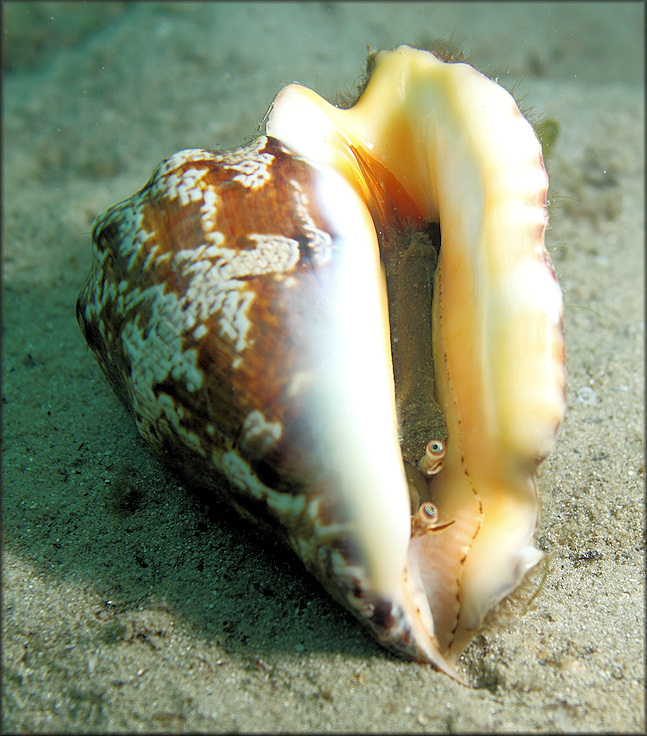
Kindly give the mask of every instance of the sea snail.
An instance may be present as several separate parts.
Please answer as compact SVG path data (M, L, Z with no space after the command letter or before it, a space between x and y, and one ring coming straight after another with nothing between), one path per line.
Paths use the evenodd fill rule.
M547 180L539 141L509 93L465 63L445 63L430 52L404 46L377 53L367 85L352 108L337 109L309 90L293 83L278 94L266 120L266 134L233 151L183 150L161 163L143 189L98 217L93 227L93 266L76 304L78 321L92 353L152 447L190 476L224 494L241 512L283 536L328 592L362 620L381 643L405 657L428 663L462 682L456 662L488 610L514 589L542 555L531 543L538 519L536 467L553 449L565 409L565 363L561 291L545 246Z

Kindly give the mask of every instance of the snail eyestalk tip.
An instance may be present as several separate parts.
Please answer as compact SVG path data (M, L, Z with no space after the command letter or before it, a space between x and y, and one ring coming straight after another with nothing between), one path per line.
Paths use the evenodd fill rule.
M439 513L437 507L432 502L424 502L419 508L417 512L412 518L412 527L411 538L419 537L430 532L435 532L442 531L456 523L453 519L447 522L439 523Z
M438 511L436 507L433 503L428 502L422 505L421 510L423 514L431 520L434 521L438 518Z
M427 476L431 476L440 472L444 465L444 459L446 452L445 444L440 439L433 439L426 445L425 453L418 463L419 469Z

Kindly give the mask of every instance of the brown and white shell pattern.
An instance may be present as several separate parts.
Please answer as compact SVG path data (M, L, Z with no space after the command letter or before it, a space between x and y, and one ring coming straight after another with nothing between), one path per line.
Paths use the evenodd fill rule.
M93 228L94 264L77 304L77 316L90 349L121 400L133 413L141 434L162 457L194 478L227 494L243 514L286 536L299 557L337 599L354 609L381 633L400 619L394 603L365 591L361 555L356 546L343 503L329 491L334 482L325 461L325 440L312 417L317 391L313 359L322 345L335 345L335 265L338 254L338 223L315 205L320 171L270 138L261 137L246 146L223 154L197 149L181 151L162 163L142 190L97 218ZM410 641L406 630L397 635L405 652ZM410 656L420 656L412 645Z

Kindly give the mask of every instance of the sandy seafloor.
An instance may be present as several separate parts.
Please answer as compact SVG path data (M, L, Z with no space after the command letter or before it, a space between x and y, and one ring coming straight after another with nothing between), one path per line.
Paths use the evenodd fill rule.
M642 4L365 3L72 5L49 3L41 23L6 3L3 133L3 550L2 731L8 732L241 731L644 731L644 64ZM552 211L548 245L565 293L569 411L555 452L540 470L542 517L536 540L549 555L519 591L490 615L460 661L469 689L426 666L397 659L384 651L305 574L297 561L221 508L192 496L152 456L96 366L75 322L74 303L90 267L90 226L96 214L142 187L158 162L182 147L232 148L253 135L271 100L284 84L298 80L328 97L350 88L362 69L366 50L451 36L469 52L472 62L560 125L549 163ZM544 583L530 606L526 606L547 570Z

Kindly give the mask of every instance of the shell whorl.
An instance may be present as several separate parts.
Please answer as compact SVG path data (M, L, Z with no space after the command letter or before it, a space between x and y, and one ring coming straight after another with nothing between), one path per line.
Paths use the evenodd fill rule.
M339 490L336 465L330 461L335 437L319 425L335 419L323 407L333 397L321 385L345 357L336 355L340 321L347 321L338 301L340 247L339 218L322 206L314 206L321 195L322 172L271 138L261 137L248 146L221 154L197 149L182 151L161 164L142 191L98 217L93 229L95 263L77 304L77 315L88 345L119 397L133 414L141 435L172 465L180 468L185 476L223 491L243 514L285 537L306 565L335 597L379 631L398 628L401 649L423 659L396 604L367 586L366 561L357 543L357 519ZM355 196L335 174L329 174L339 197ZM374 525L369 508L360 512Z
M311 358L295 336L307 336L314 327L308 306L314 286L326 279L326 266L333 258L332 222L312 219L307 206L316 172L305 161L288 153L277 141L263 137L249 145L223 154L197 149L181 151L160 165L142 191L98 217L93 229L95 264L76 307L85 338L107 377L135 418L140 431L156 450L180 465L201 457L208 472L216 468L243 491L243 505L250 491L278 518L301 517L305 509L304 489L311 488L318 472L308 460L315 456L314 437L298 432L298 418L305 410L312 379Z

